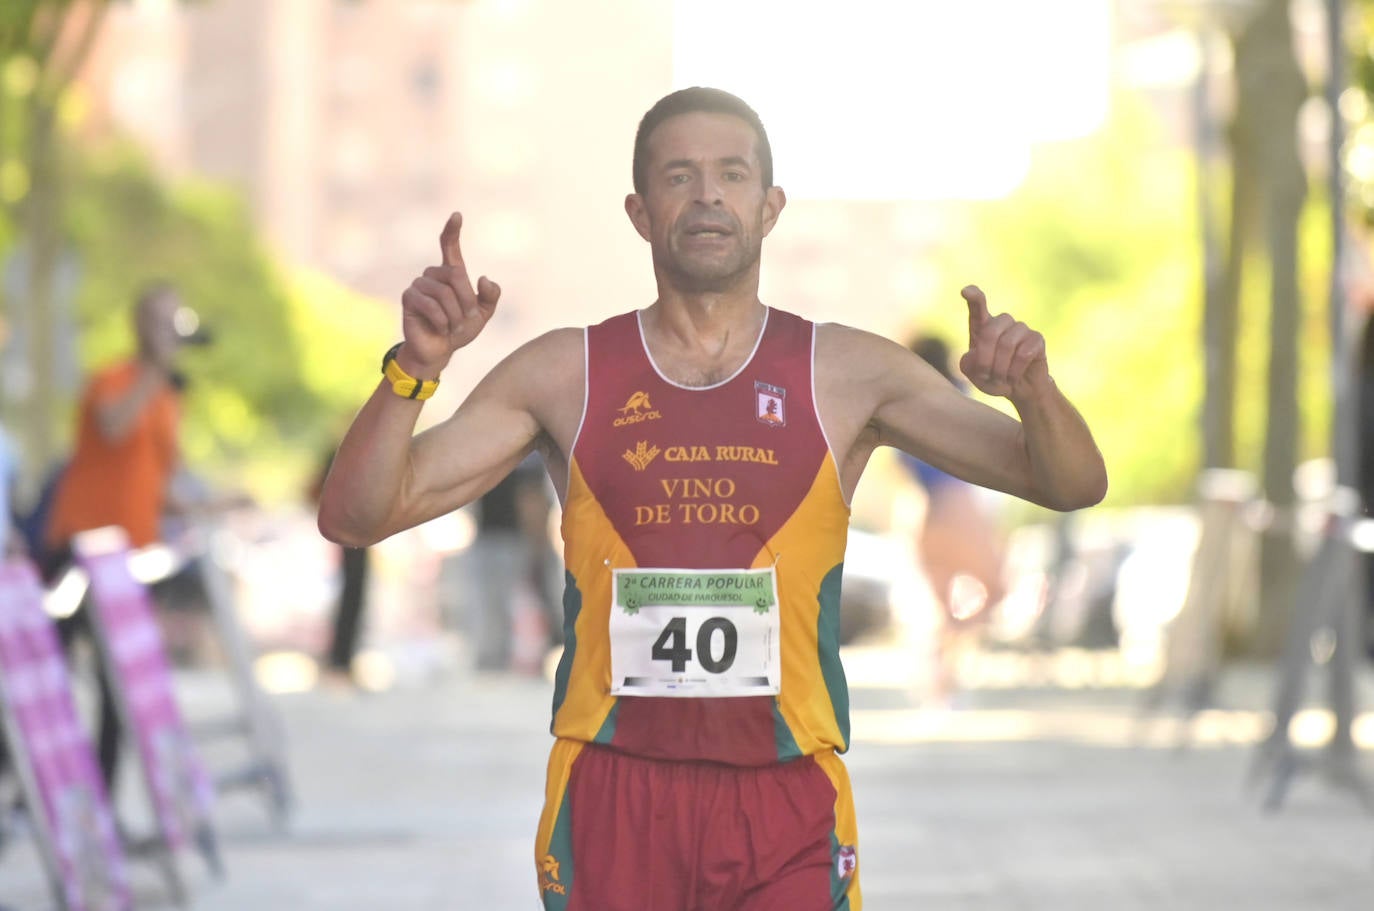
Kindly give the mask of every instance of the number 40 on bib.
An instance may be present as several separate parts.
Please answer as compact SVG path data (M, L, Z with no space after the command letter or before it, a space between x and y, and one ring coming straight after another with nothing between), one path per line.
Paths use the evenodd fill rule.
M646 569L614 570L614 593L610 621L612 693L618 695L691 698L777 695L780 683L780 621L774 570L770 568L754 570L712 570Z

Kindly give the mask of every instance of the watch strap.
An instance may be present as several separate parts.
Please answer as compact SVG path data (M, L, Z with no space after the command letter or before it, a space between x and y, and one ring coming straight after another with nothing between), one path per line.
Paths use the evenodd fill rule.
M397 362L396 357L402 343L396 343L385 353L382 363L382 372L385 378L391 382L393 392L401 397L419 401L432 397L439 386L438 380L420 380L407 374Z

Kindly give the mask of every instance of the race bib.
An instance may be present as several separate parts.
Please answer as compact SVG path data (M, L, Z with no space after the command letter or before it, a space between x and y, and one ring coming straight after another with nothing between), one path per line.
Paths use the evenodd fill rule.
M696 698L777 695L781 683L780 624L775 572L770 568L754 570L706 570L638 569L614 570L614 596L610 622L612 695Z

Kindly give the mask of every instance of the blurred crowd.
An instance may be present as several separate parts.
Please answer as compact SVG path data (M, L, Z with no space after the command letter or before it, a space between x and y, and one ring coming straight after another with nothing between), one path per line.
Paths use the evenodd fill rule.
M166 576L152 580L170 656L185 663L215 660L198 566L206 523L223 523L241 538L239 596L242 619L261 649L307 653L316 667L311 679L344 689L383 684L395 674L371 675L359 658L370 637L446 635L459 643L463 661L478 671L541 674L563 640L562 578L556 497L538 458L533 455L473 505L403 546L404 557L330 545L315 534L311 510L334 453L323 453L297 504L259 504L240 494L214 491L183 463L176 438L187 385L177 365L183 349L210 341L173 286L154 282L131 303L137 350L93 372L82 395L71 454L48 474L36 500L20 505L13 497L21 464L12 435L0 426L0 540L4 554L31 558L53 585L69 564L71 535L108 524L123 527L135 548L169 544L181 554ZM927 705L957 705L961 664L986 647L1136 648L1145 636L1157 652L1168 647L1166 631L1184 605L1198 532L1187 508L1117 521L1095 519L1082 528L1070 515L1044 525L1010 527L998 498L904 455L890 479L917 508L915 521L882 529L854 528L846 576L844 642L913 630ZM1360 347L1360 491L1365 505L1374 500L1374 334L1364 331ZM282 536L310 537L314 546L292 545L295 582L276 576L281 598L265 598L249 559L253 550L279 550ZM956 386L965 387L950 346L936 335L917 334L908 345ZM1361 611L1364 651L1374 658L1373 596ZM1374 556L1364 555L1367 591L1374 592ZM80 636L80 611L63 623L68 636Z

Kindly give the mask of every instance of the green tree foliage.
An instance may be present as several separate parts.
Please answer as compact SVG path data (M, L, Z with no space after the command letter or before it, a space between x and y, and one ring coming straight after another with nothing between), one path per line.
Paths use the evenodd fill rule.
M259 489L275 489L306 467L301 462L328 445L342 415L355 407L376 379L375 339L396 328L394 315L378 302L350 293L320 276L284 274L260 247L243 202L227 189L201 181L163 182L133 148L123 145L85 154L75 165L66 214L67 232L81 262L82 279L76 303L82 363L87 369L131 352L130 307L142 284L159 278L173 282L213 336L212 346L187 350L181 358L188 380L183 442L189 463L222 474L235 465L242 480Z
M59 330L49 288L39 287L60 255L78 264L80 283L75 305L80 365L87 370L133 352L129 310L140 288L153 278L173 281L216 337L212 347L187 351L182 361L188 378L183 443L189 465L265 494L301 492L301 474L313 471L320 451L332 444L342 422L376 381L376 338L396 329L396 316L378 302L351 293L322 277L283 272L259 245L246 207L233 191L202 181L167 181L130 144L90 136L81 129L82 96L71 85L101 28L111 0L7 0L0 4L0 260L21 245L47 254L31 269L29 293L3 299L3 317L29 326L37 355L29 359L36 380L27 400L10 401L35 468L60 455L72 435L72 402L63 400L48 351Z
M1117 98L1109 126L1091 138L1039 148L1026 181L1008 198L975 205L963 231L954 233L938 256L940 269L953 285L962 276L977 275L995 310L1005 309L1045 334L1053 376L1083 412L1103 449L1111 478L1110 505L1189 502L1200 463L1201 355L1201 272L1194 164L1189 149L1161 138L1158 124L1137 99ZM1238 445L1242 467L1257 471L1263 442L1267 312L1261 300L1243 305ZM1319 432L1309 434L1303 451L1310 455L1324 451L1325 362L1304 366L1304 409ZM1312 314L1303 324L1322 350L1324 273L1313 268L1305 279ZM1304 221L1304 244L1322 246L1322 220ZM954 338L967 331L956 315L940 328ZM1312 249L1305 262L1324 264L1322 249Z

